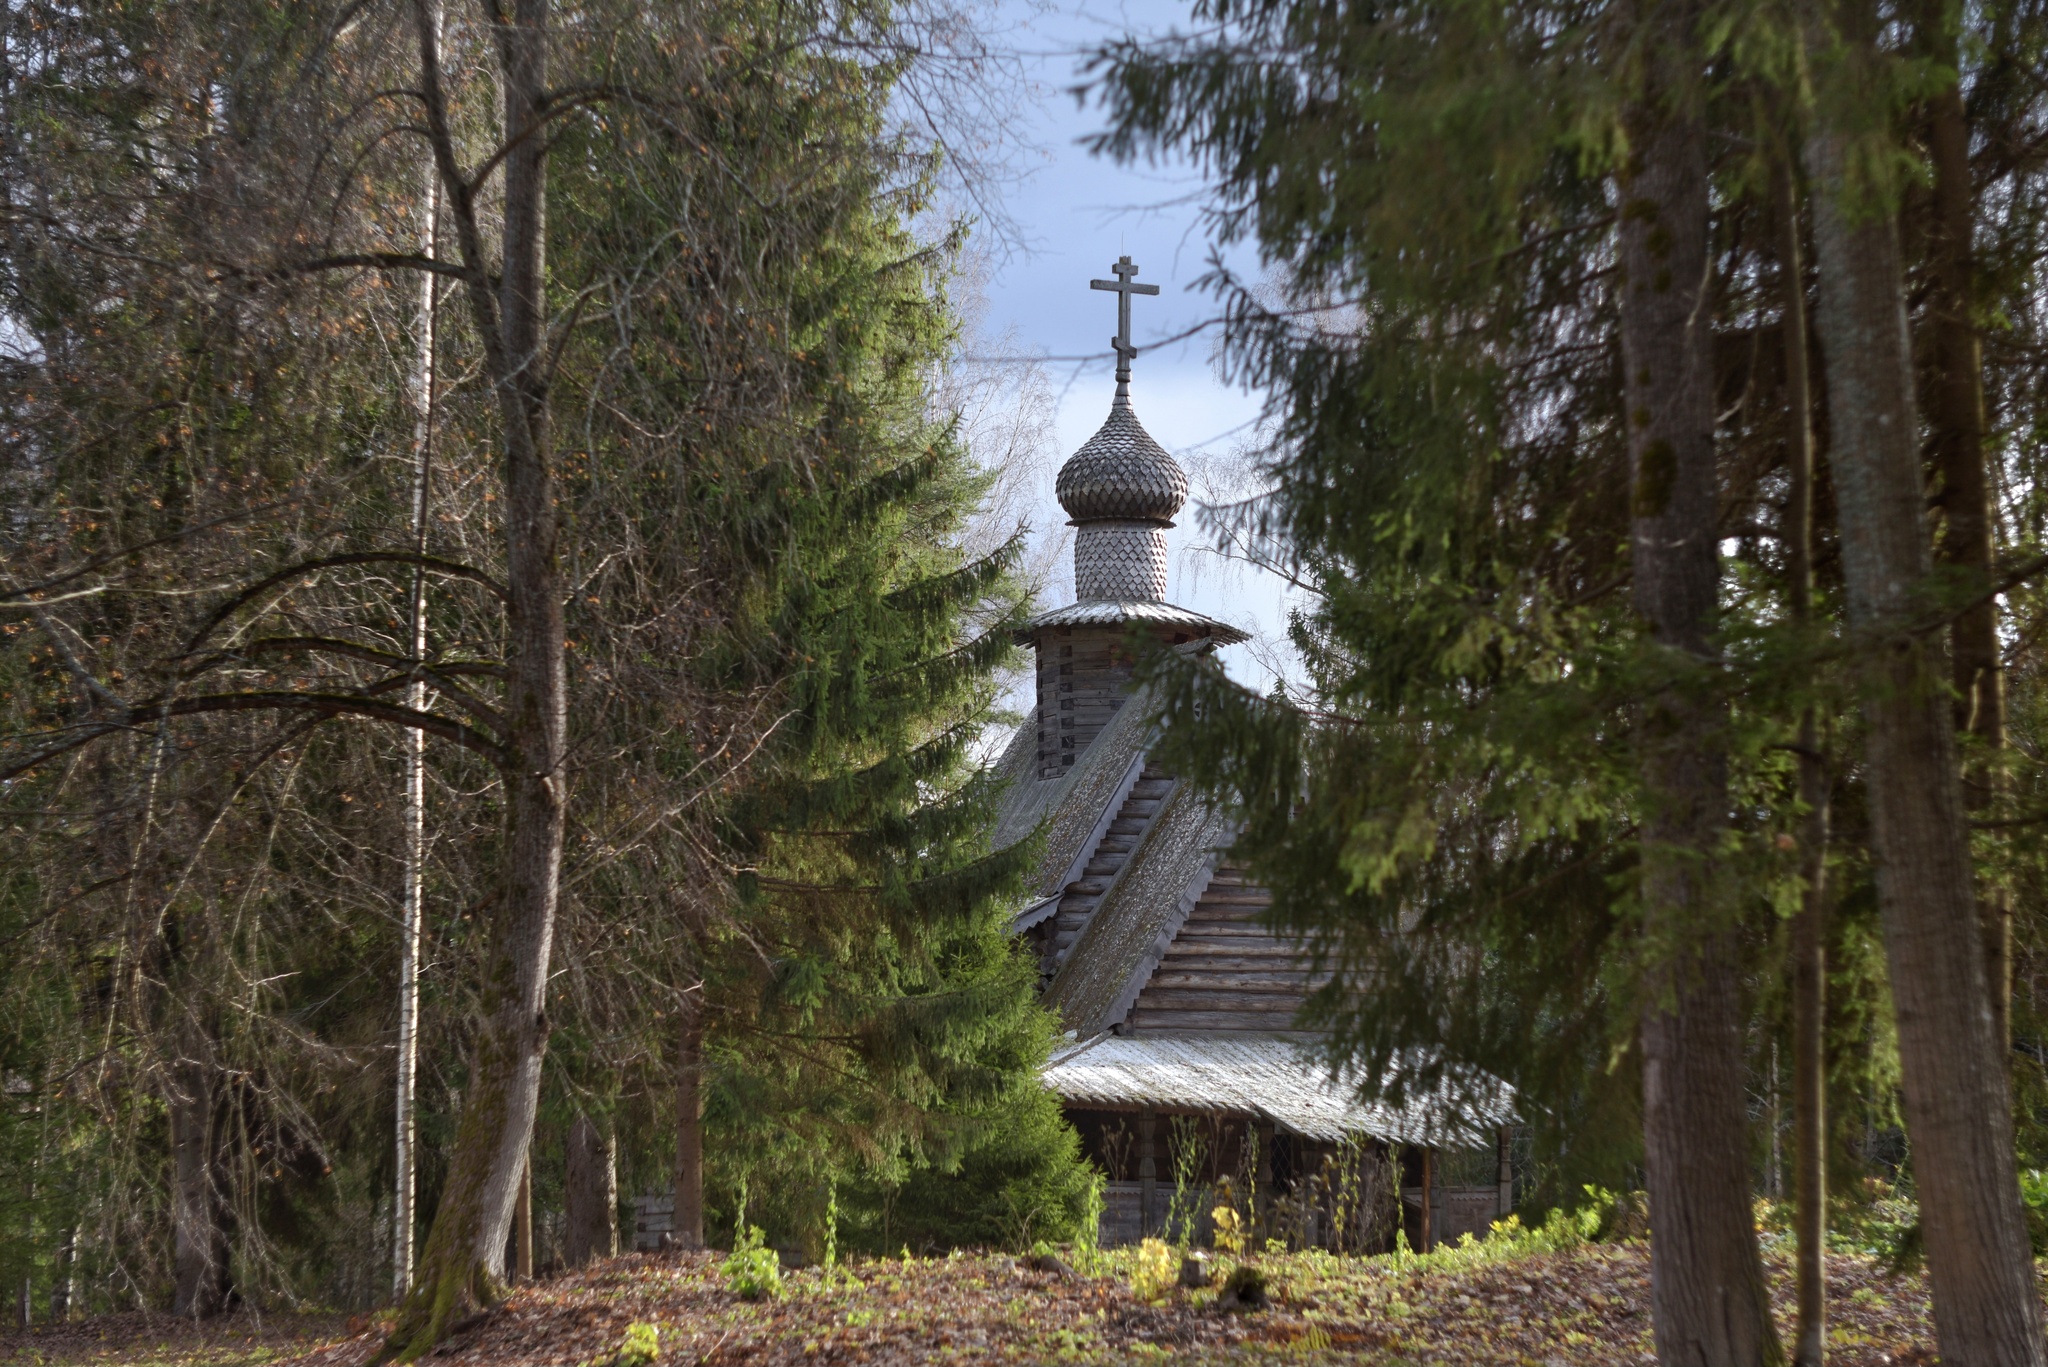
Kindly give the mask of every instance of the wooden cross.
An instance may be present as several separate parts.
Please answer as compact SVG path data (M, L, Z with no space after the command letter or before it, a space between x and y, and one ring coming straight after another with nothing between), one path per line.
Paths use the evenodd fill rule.
M1161 287L1155 284L1137 284L1132 279L1139 271L1128 255L1123 255L1112 268L1112 273L1118 277L1115 281L1097 279L1090 282L1093 289L1110 291L1118 294L1118 331L1112 341L1118 360L1116 375L1120 395L1125 394L1130 376L1130 362L1137 352L1130 339L1131 296L1135 294L1158 295Z

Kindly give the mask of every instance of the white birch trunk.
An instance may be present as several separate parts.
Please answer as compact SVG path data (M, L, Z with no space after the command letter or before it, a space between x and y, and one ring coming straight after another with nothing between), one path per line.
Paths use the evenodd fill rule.
M425 833L425 735L418 728L407 728L402 732L405 755L403 882L395 1120L396 1168L393 1226L393 1293L401 1300L411 1288L416 1217L416 1101L419 955L423 920ZM413 441L415 460L412 517L413 550L420 555L426 550L435 381L435 275L421 271L414 393L418 402ZM422 208L421 251L430 258L436 254L440 193L439 175L430 157L425 168ZM427 644L424 567L415 566L410 603L410 652L414 660L424 660ZM417 711L426 710L425 682L416 678L408 688L407 705ZM442 18L435 2L431 22L438 31Z

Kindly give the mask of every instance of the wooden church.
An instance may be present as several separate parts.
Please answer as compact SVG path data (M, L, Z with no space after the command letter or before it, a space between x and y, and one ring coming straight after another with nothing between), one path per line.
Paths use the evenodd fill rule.
M1116 393L1106 422L1060 469L1055 491L1074 528L1074 603L1039 614L1024 633L1036 655L1036 707L999 762L1004 795L995 840L1005 846L1043 831L1043 854L1013 929L1038 952L1046 997L1067 1033L1044 1074L1108 1181L1100 1237L1108 1245L1163 1233L1205 1234L1211 1206L1226 1198L1254 1219L1256 1238L1366 1252L1389 1247L1399 1228L1418 1249L1484 1229L1513 1205L1506 1099L1454 1106L1418 1100L1402 1111L1366 1104L1310 1057L1295 1017L1317 981L1308 954L1261 923L1269 896L1228 861L1232 820L1151 760L1151 707L1133 689L1130 641L1135 632L1187 651L1207 650L1246 639L1238 628L1167 602L1167 532L1188 497L1186 472L1140 425L1130 399L1129 298L1158 288L1135 284L1128 256L1099 287L1119 293Z

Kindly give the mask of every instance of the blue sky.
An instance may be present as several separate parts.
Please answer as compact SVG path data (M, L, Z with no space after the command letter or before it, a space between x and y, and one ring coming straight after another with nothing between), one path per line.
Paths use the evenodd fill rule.
M1189 164L1121 166L1089 154L1079 143L1103 124L1099 109L1079 106L1070 90L1084 80L1080 62L1098 45L1127 32L1147 36L1189 25L1187 5L1169 0L1067 0L1045 4L997 0L993 44L1015 58L1028 90L1008 113L1007 137L1018 174L997 188L1008 233L983 228L979 244L988 268L981 343L999 354L1039 356L1055 407L1050 424L1056 449L1040 473L1032 522L1040 535L1060 534L1064 518L1052 496L1051 472L1102 423L1113 393L1115 297L1089 288L1122 253L1134 257L1141 282L1159 284L1161 295L1134 299L1133 336L1141 350L1134 365L1133 402L1146 429L1196 473L1199 491L1203 464L1241 459L1256 442L1260 399L1222 380L1214 364L1214 329L1178 343L1152 346L1215 317L1216 300L1193 285L1209 266L1213 246L1201 220L1202 178ZM1209 542L1192 503L1169 538L1174 550L1169 597L1278 641L1285 620L1281 581L1253 569L1224 565L1191 549ZM1262 688L1270 678L1255 647L1232 647L1225 658L1233 673ZM1257 262L1241 248L1229 258L1233 271L1249 274Z

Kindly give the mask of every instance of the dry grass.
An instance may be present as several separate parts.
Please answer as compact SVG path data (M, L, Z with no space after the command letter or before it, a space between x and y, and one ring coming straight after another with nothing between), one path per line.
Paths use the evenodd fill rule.
M142 1367L249 1367L280 1362L305 1353L310 1346L346 1337L361 1325L336 1314L266 1315L242 1312L201 1324L161 1314L130 1313L99 1316L69 1325L0 1333L0 1364L61 1364L65 1367Z
M727 1290L714 1255L630 1256L520 1289L501 1309L429 1360L453 1367L612 1363L635 1323L657 1327L660 1363L768 1367L773 1364L1184 1363L1456 1364L1460 1367L1600 1367L1651 1362L1647 1246L1633 1242L1554 1251L1343 1260L1310 1254L1263 1258L1276 1303L1264 1313L1219 1312L1208 1292L1173 1292L1155 1305L1139 1300L1126 1281L1127 1254L1108 1255L1091 1274L1068 1277L1025 1269L1003 1255L859 1263L831 1280L816 1269L789 1273L781 1300L747 1303ZM288 1361L307 1367L364 1367L381 1347L377 1322L328 1318L232 1320L201 1330L157 1318L120 1315L65 1329L0 1338L0 1363L123 1364L205 1367ZM1889 1276L1867 1257L1830 1258L1833 1367L1886 1367L1934 1362L1924 1278ZM1785 1265L1772 1258L1781 1316L1788 1312Z

